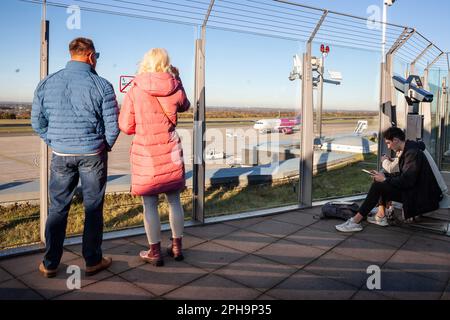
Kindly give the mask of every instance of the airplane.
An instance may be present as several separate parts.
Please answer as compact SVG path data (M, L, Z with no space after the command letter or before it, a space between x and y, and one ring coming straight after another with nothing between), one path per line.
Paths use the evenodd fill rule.
M293 118L269 119L264 119L256 121L254 128L255 130L259 130L260 133L280 132L286 134L293 134L295 129L297 129L300 125L300 116Z

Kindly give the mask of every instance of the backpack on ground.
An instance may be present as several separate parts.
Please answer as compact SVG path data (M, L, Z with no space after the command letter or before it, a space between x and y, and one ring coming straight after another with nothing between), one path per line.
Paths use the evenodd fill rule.
M319 219L341 219L346 221L356 215L359 209L359 207L356 203L352 202L344 202L334 201L325 204L322 208L321 216L320 214Z

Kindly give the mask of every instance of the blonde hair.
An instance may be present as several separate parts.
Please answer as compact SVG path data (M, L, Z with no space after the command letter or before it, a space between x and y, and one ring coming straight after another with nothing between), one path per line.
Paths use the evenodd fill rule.
M170 69L170 59L168 53L165 49L159 48L153 48L146 53L143 58L139 65L138 74L146 73L151 72L168 72Z

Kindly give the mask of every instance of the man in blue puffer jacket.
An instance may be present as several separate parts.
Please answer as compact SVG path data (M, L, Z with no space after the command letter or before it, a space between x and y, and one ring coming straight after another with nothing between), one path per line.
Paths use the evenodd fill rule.
M100 53L96 53L92 40L84 38L76 38L69 45L71 57L65 68L47 77L38 84L35 94L32 109L32 127L53 150L49 188L50 207L45 231L46 243L46 250L43 262L38 267L45 277L55 277L62 255L68 214L74 193L80 178L82 187L85 216L82 253L86 263L86 275L92 275L110 266L112 260L103 256L101 247L103 232L103 206L107 177L107 152L111 150L119 134L118 121L118 106L112 85L106 80L97 75L95 68Z

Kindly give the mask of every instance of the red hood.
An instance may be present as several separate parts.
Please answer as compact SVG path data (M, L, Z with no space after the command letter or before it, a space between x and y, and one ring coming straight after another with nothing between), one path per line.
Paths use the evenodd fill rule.
M135 77L134 82L138 87L144 90L149 92L152 96L163 97L171 95L179 88L180 82L169 73L165 72L159 72L157 73L147 73L141 74Z

